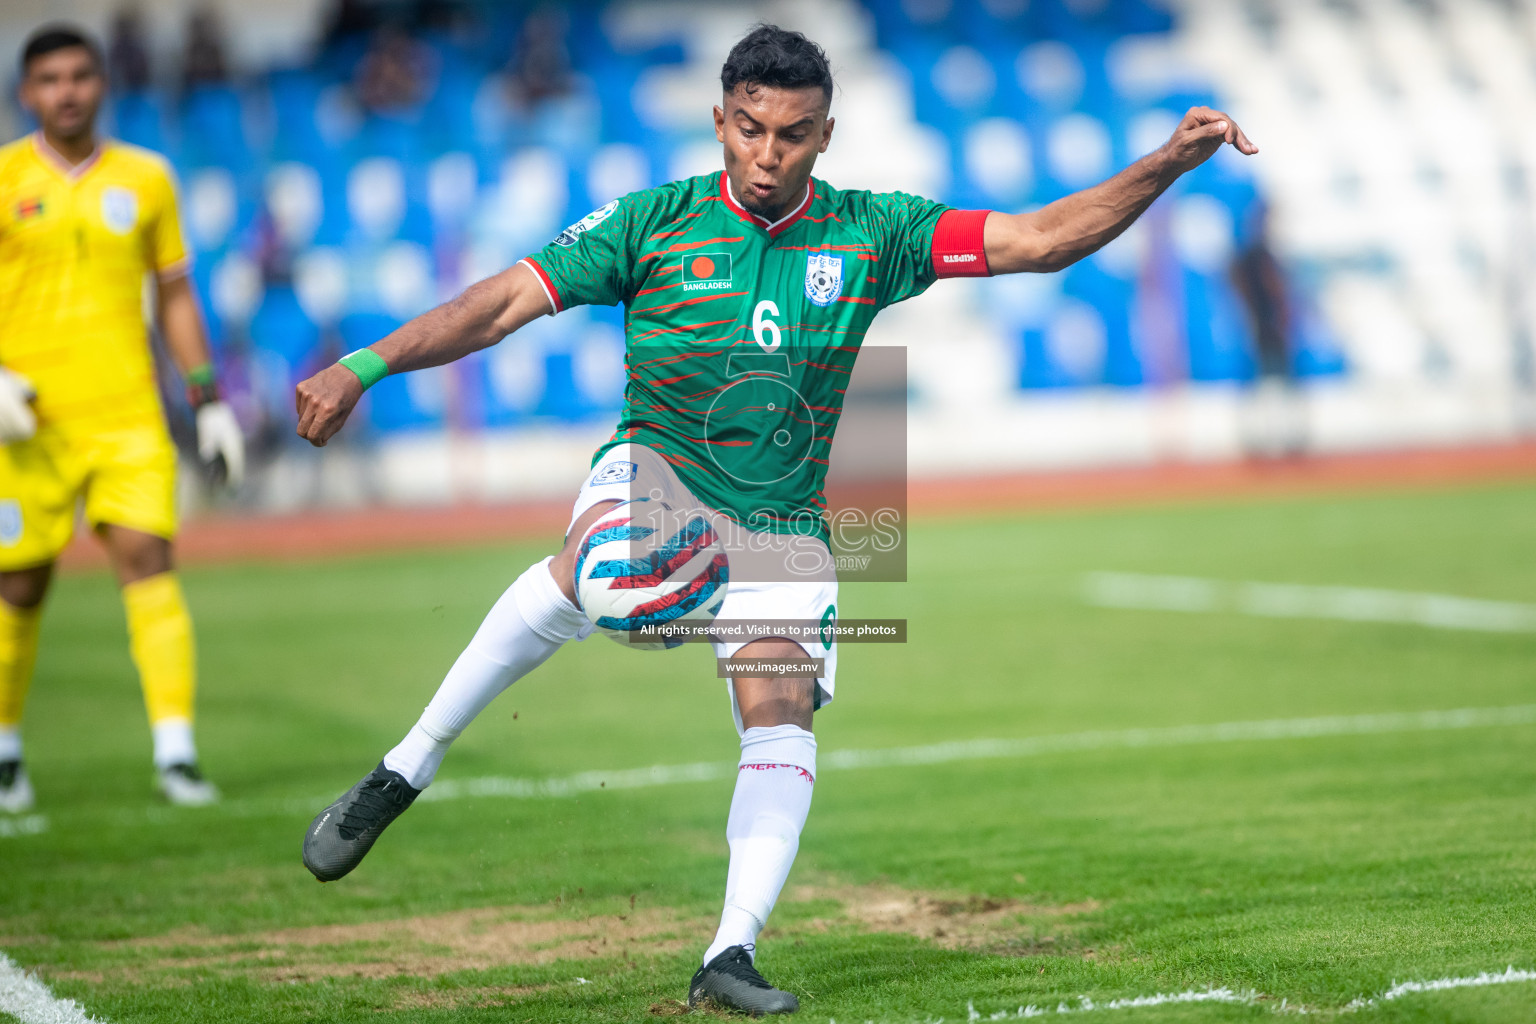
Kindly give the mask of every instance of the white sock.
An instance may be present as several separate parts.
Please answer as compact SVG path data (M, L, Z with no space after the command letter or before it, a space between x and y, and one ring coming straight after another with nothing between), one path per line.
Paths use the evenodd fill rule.
M164 769L176 764L196 764L198 760L194 741L192 724L188 719L175 718L162 720L152 725L153 748L153 762L158 769Z
M487 615L466 649L457 659L424 712L402 742L383 758L385 767L402 775L413 788L424 789L431 783L452 741L501 691L548 659L568 639L583 639L594 629L583 613L562 594L548 569L552 556L530 567L508 588Z
M0 727L0 762L19 760L23 759L23 748L21 735L19 727L10 727Z
M742 735L742 755L727 826L730 855L725 904L717 934L704 956L704 964L732 945L752 946L769 915L790 872L810 806L816 768L816 742L813 734L793 725L748 728Z

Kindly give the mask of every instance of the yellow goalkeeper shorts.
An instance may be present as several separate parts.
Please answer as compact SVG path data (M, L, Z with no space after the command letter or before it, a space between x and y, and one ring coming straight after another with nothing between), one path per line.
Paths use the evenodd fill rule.
M176 450L163 426L156 424L99 434L75 435L44 426L32 439L0 446L0 572L28 568L54 561L69 543L82 498L85 518L93 529L107 523L170 539L175 533Z

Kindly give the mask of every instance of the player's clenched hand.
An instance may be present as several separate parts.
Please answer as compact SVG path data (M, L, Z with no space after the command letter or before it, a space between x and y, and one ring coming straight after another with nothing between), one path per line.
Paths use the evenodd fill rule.
M36 416L31 404L36 399L36 390L28 379L7 369L0 368L0 443L9 443L24 440L34 436L36 429Z
M1165 155L1178 173L1189 171L1203 163L1224 144L1230 144L1245 155L1255 155L1259 150L1226 113L1202 106L1190 108L1168 141L1162 148Z
M333 364L299 384L296 389L297 433L316 446L322 446L339 431L363 394L363 387L357 375L345 366Z

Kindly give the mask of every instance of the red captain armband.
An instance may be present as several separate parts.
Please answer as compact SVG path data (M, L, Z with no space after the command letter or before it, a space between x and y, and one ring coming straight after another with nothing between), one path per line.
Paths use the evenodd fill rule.
M932 243L932 258L936 278L971 277L990 276L984 248L984 225L991 211L981 210L968 211L949 210L941 214L935 227Z

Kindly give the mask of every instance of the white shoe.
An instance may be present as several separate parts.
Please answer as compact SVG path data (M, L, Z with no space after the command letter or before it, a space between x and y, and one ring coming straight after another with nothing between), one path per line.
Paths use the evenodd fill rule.
M32 810L35 801L34 794L24 764L19 760L0 762L0 811L16 814Z
M220 795L218 789L211 783L204 779L197 764L175 764L157 771L158 788L171 804L182 806L205 806L218 802Z

